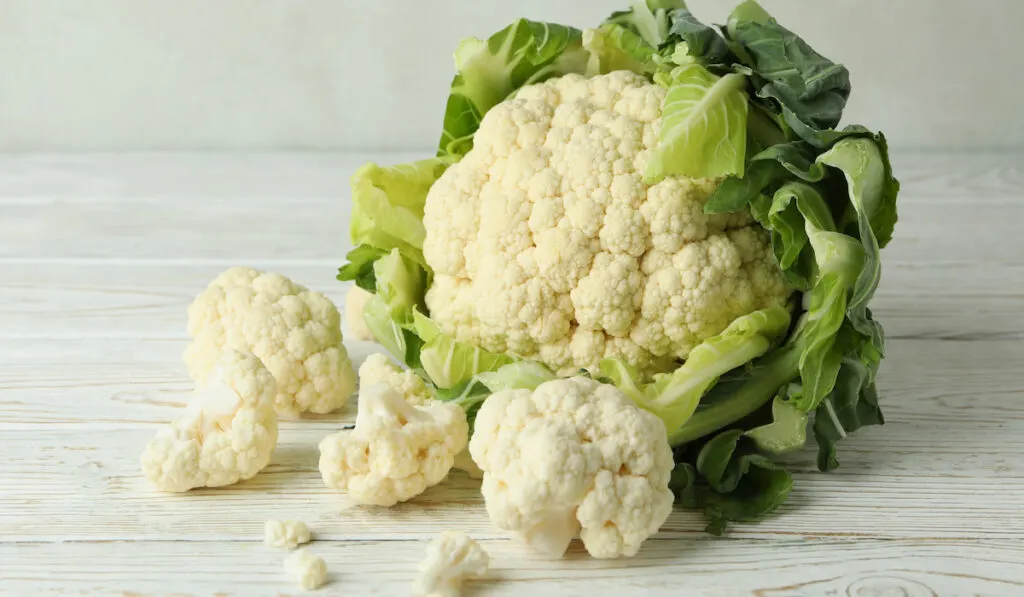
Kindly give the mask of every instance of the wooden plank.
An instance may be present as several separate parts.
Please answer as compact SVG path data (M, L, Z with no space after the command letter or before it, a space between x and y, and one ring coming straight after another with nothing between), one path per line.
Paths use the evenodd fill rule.
M466 583L464 594L482 597L533 595L540 597L591 597L597 594L714 597L790 597L828 595L872 596L876 595L1017 596L1024 592L1024 543L1017 541L942 541L934 540L850 541L838 539L729 540L709 538L691 538L684 540L651 540L635 559L606 561L591 560L575 543L564 560L544 560L513 541L483 540L493 563L487 578ZM97 542L52 544L0 544L0 560L4 561L5 579L0 582L0 595L15 597L57 595L112 595L135 597L219 595L282 596L303 594L283 572L284 552L257 545L260 521L253 517L244 541L220 542ZM326 559L330 582L321 593L344 595L407 595L426 544L426 538L416 541L315 542L307 548Z
M144 427L173 417L193 386L180 359L186 339L87 339L24 339L0 344L0 362L5 367L0 383L0 429L36 429L54 425L66 428L77 426L128 428ZM1011 425L1024 420L1024 403L1018 365L1024 361L1024 345L1018 342L977 340L963 342L895 339L889 342L888 355L880 372L879 383L891 426L901 422L920 424L925 427L948 420L952 436L960 422L990 426ZM353 342L348 345L356 367L370 353L383 351L380 346L372 343ZM909 442L913 439L885 429L892 442ZM926 445L942 451L924 429Z
M352 418L352 411L283 423L280 447L269 469L251 481L229 488L168 496L151 490L138 471L137 456L157 425L176 416L191 385L177 359L182 341L54 341L36 340L0 351L7 372L0 384L0 427L4 437L6 458L0 461L0 495L5 506L0 512L2 535L21 540L56 540L60 538L171 539L230 537L252 517L271 516L280 511L304 512L315 520L344 520L344 531L336 539L408 537L423 534L439 516L461 521L477 532L492 532L475 485L459 474L411 503L389 511L358 509L323 485L316 468L318 440ZM1024 359L1024 346L1016 342L943 342L895 340L880 379L888 422L883 428L866 428L840 444L841 469L828 476L815 472L812 449L787 459L796 476L794 494L778 515L758 524L736 526L739 536L813 535L832 534L877 537L1024 537L1024 521L1019 515L1024 485L1024 411L1016 365ZM693 533L703 528L699 515L679 511L665 527L665 533ZM48 519L60 519L60 526L37 524Z
M253 202L284 204L333 203L348 195L350 175L367 160L385 164L401 163L422 157L420 152L377 152L320 152L298 153L264 152L255 153L167 152L28 154L0 154L0 206L25 205L58 206L66 207L70 204L191 202L203 197L246 204Z
M254 153L168 152L20 154L0 154L0 205L55 204L65 202L139 203L188 200L204 196L238 199L242 201L333 202L348 194L348 177L363 163L370 161L386 164L401 163L430 156L430 148L419 151L389 152L264 152ZM902 184L901 201L996 203L1024 194L1024 152L948 152L927 154L898 151L891 154L895 172Z
M135 337L185 338L186 308L196 295L227 265L215 263L193 265L133 264L112 265L101 263L0 264L0 337ZM917 263L885 261L882 284L871 306L891 338L976 339L1019 339L1024 337L1024 292L1019 281L1024 280L1024 263L992 263L982 267L966 262ZM340 260L303 263L240 260L236 263L279 272L325 294L341 306L348 286L334 279Z
M0 222L0 259L12 262L93 258L169 260L202 259L231 264L247 259L328 260L337 263L349 247L347 234L349 201L345 182L362 159L357 153L302 157L244 156L207 161L190 154L170 157L127 157L119 166L115 158L98 158L96 162L26 157L0 159L0 205L4 205L4 217ZM887 260L918 262L967 261L1019 262L1024 248L1024 237L1015 230L1024 218L1024 204L1008 199L1021 191L1021 157L1011 154L987 163L942 170L941 159L922 171L908 168L901 201L901 222ZM367 158L390 163L409 158L410 154L366 154ZM986 205L986 218L973 217L979 205ZM41 165L26 168L21 162L43 161Z
M138 260L158 265L181 263L183 259L212 262L225 267L250 260L323 261L339 264L350 247L348 235L349 209L347 195L334 201L292 205L253 201L249 202L203 197L188 201L132 204L130 221L121 215L127 207L120 203L71 203L60 205L5 205L0 232L0 264L62 260L76 263L85 260L109 259L122 262ZM979 207L968 203L908 203L903 205L895 239L885 251L886 261L924 263L983 261L1002 263L1019 263L1024 249L1024 236L1018 233L1019 222L1024 221L1024 203L1010 202L987 205L985 219L973 217Z

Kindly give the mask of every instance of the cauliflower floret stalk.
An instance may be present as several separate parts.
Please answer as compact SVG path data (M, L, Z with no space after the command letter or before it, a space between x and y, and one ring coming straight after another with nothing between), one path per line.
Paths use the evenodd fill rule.
M893 177L884 136L856 124L838 128L850 90L849 71L819 54L751 0L738 5L723 28L701 24L680 0L641 0L589 30L521 20L484 41L470 40L460 45L437 157L398 166L367 165L354 175L351 238L354 246L338 276L374 294L363 314L374 337L446 400L458 401L470 414L493 392L520 385L530 390L551 377L585 375L614 386L663 421L677 464L673 486L683 504L704 509L718 530L726 520L758 518L787 497L792 478L771 457L802 445L810 428L818 445L820 470L838 467L836 443L861 426L883 423L874 381L884 352L883 331L868 307L880 279L880 249L890 241L895 226L898 183Z

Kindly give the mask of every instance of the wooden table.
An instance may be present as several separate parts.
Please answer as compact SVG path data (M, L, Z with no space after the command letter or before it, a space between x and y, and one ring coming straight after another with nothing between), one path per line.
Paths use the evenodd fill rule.
M884 253L884 280L874 306L889 335L889 353L879 380L888 424L860 431L840 445L841 468L829 475L816 473L811 449L795 458L795 492L778 514L758 524L738 525L722 539L703 534L701 516L679 510L633 560L593 561L575 544L564 560L546 562L490 526L476 487L461 472L413 501L388 510L358 508L324 486L317 470L317 442L352 413L285 422L271 466L248 483L174 496L153 491L139 472L138 455L159 424L177 415L191 385L181 362L187 304L221 269L240 264L279 271L340 301L346 288L333 278L347 248L347 178L362 159L345 154L132 154L91 156L9 156L0 158L0 596L56 595L299 595L282 570L283 553L262 546L262 524L272 516L307 520L317 539L310 548L328 561L332 579L322 595L405 595L427 541L440 529L460 528L483 540L494 561L493 579L474 584L466 596L781 595L1024 595L1024 158L1010 155L896 155L897 172L904 184L896 239ZM348 343L357 362L374 349L367 343ZM365 155L384 162L404 161L413 155Z

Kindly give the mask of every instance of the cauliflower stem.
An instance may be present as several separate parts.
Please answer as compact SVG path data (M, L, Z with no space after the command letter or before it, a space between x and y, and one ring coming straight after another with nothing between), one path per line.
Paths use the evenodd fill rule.
M778 22L753 0L742 1L722 28L703 25L680 0L636 2L588 30L521 19L485 40L470 38L459 45L437 156L394 166L365 165L352 178L351 250L337 277L371 293L361 313L368 332L423 382L423 392L465 410L470 425L514 394L522 401L555 383L588 379L608 386L660 421L676 462L671 485L680 504L704 510L718 532L728 520L752 520L772 510L787 497L792 479L773 457L803 445L812 430L822 472L838 467L837 443L861 426L883 424L875 381L884 353L884 331L868 307L881 278L881 250L893 238L898 190L884 136L860 125L839 126L851 90L849 73ZM505 526L556 552L575 529L564 508L533 506L528 521L509 517ZM497 459L481 469L498 471Z

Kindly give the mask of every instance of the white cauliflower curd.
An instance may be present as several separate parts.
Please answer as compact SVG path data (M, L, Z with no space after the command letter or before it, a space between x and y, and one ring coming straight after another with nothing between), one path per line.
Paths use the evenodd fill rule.
M420 376L416 375L412 370L401 368L385 355L380 353L375 353L368 356L359 369L358 373L360 387L368 387L380 384L384 384L399 392L407 403L415 406L424 405L433 399L433 395Z
M264 534L264 544L271 547L291 550L302 544L309 543L311 539L308 527L303 521L295 520L282 520L273 519L265 521Z
M502 390L488 398L478 412L469 452L484 473L482 490L490 520L499 527L515 533L541 552L560 557L578 533L590 555L599 558L631 557L637 553L642 543L658 530L671 512L674 494L667 488L674 463L662 420L638 407L617 388L581 376L545 382L533 390Z
M671 176L651 185L642 176L658 140L665 89L634 72L618 71L591 78L571 74L519 89L514 98L494 106L484 116L470 152L437 180L427 195L423 221L426 231L423 253L435 276L425 298L431 316L447 334L492 351L537 359L562 372L578 368L594 369L603 357L618 357L644 371L655 368L660 359L682 359L700 342L722 331L735 318L765 307L784 304L791 292L771 254L768 235L746 212L705 215L703 205L720 180Z
M310 552L306 549L299 549L285 558L284 565L286 573L305 590L310 591L318 589L326 583L328 574L326 563L322 558Z
M357 286L353 285L347 293L344 300L345 322L348 334L355 339L363 341L374 341L375 339L371 331L365 321L363 314L367 303L374 295Z
M209 376L202 381L182 416L160 430L146 446L141 458L142 470L151 482L163 491L182 492L199 487L215 487L228 485L253 477L268 464L277 442L278 430L274 401L278 389L273 376L254 355L227 350L219 359Z
M365 505L390 506L417 496L428 488L441 482L452 468L455 457L467 445L468 425L464 411L457 405L435 401L420 407L409 405L399 392L384 383L360 387L355 428L330 435L321 441L319 467L325 483L330 487L346 491L354 502Z
M301 412L327 413L342 407L356 388L355 373L342 339L339 313L335 305L325 296L295 283L284 276L242 267L236 267L223 272L195 300L189 308L188 332L193 338L183 357L193 379L206 377L222 350L232 349L250 352L258 356L278 381L278 389L275 405L279 415L294 416Z

